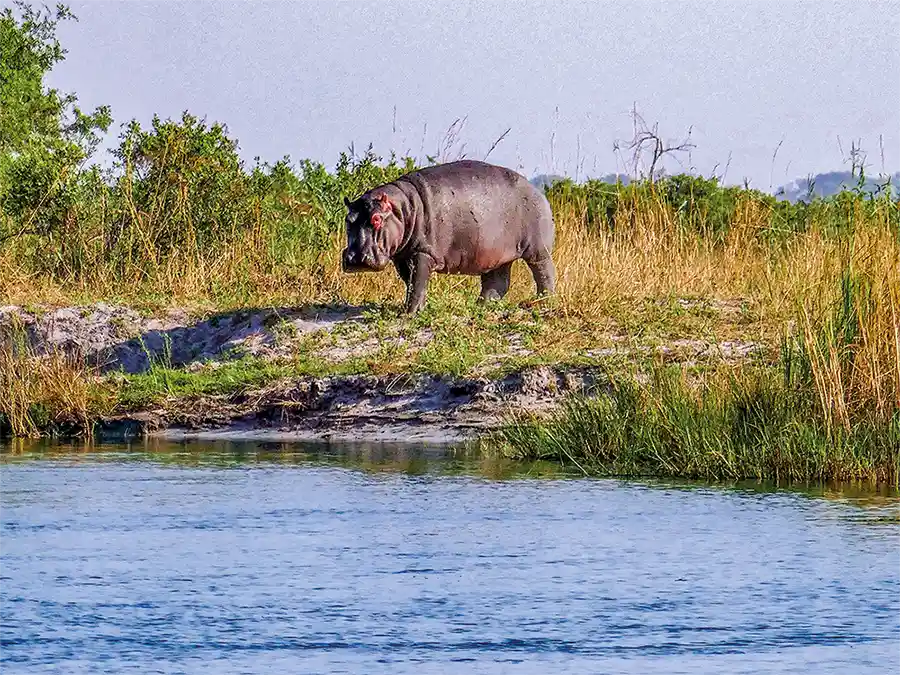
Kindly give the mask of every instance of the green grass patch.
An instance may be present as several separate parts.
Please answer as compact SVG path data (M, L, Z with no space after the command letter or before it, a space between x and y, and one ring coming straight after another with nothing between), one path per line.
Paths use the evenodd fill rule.
M169 398L186 398L200 396L229 396L265 386L282 379L312 376L346 375L366 372L368 367L364 360L352 359L339 363L331 363L315 358L296 358L289 361L270 361L256 357L246 357L238 360L209 365L190 370L155 364L145 373L119 376L116 386L117 407L125 412L144 408Z

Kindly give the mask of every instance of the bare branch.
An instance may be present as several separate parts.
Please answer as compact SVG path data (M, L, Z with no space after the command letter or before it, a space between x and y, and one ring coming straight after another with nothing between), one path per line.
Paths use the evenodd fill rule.
M635 105L631 112L633 124L633 136L627 147L631 151L632 175L635 179L639 177L639 170L645 155L649 155L649 165L648 178L652 181L657 177L657 167L663 159L668 156L673 158L683 167L682 162L676 157L677 153L689 152L696 147L691 141L692 126L688 130L687 136L681 143L665 142L660 136L657 123L650 127L639 113ZM614 151L619 151L621 146L618 140L614 145Z

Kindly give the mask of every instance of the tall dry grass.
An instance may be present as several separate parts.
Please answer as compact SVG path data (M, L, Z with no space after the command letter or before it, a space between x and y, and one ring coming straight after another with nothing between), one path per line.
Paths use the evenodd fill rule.
M45 354L38 354L29 346L23 335L8 332L0 337L0 435L7 432L20 437L39 436L49 431L70 432L91 435L94 419L112 409L113 393L98 382L97 374L76 356L55 350Z
M586 205L573 201L554 200L558 237L555 257L558 266L560 299L568 311L594 314L622 298L633 299L667 296L691 296L715 298L745 296L752 293L763 277L761 264L766 254L747 232L753 222L737 221L724 244L680 232L670 205L658 200L648 200L625 205L616 211L610 228L591 228L585 215Z
M895 242L883 232L868 231L860 233L850 241L838 279L829 286L822 285L806 296L798 299L798 354L801 368L813 384L829 427L839 426L849 430L854 420L867 413L882 421L888 420L900 410L900 253Z

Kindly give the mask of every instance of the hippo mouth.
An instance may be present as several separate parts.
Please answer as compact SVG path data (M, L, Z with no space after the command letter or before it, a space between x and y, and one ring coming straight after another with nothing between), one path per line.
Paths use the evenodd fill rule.
M371 255L359 255L347 248L342 255L341 267L343 272L351 273L376 272L383 270L391 260L387 256Z
M342 262L342 271L346 273L354 273L375 272L380 270L372 266L360 263L348 263L345 261Z

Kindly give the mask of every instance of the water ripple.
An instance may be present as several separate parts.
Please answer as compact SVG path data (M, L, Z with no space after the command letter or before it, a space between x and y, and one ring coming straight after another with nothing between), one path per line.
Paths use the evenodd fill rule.
M593 480L488 480L466 476L373 474L321 463L252 466L204 456L203 465L162 465L150 454L136 458L120 451L97 462L85 454L76 462L0 462L2 501L0 512L0 665L4 673L158 672L169 673L420 673L659 672L688 673L883 672L896 658L900 644L900 535L895 498L840 498L787 492Z

